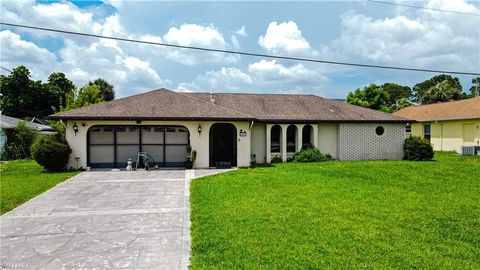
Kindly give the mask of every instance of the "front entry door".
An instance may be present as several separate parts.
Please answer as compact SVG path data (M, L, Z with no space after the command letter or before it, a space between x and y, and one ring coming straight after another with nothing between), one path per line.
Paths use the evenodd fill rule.
M227 167L236 166L236 131L235 127L231 124L213 124L210 130L210 166L215 167Z

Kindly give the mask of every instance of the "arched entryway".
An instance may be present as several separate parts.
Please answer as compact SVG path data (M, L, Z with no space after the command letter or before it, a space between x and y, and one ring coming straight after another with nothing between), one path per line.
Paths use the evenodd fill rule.
M302 134L302 148L306 146L310 146L313 145L313 129L311 125L306 125L303 127Z
M297 127L294 125L289 125L287 129L287 153L295 153L296 151L297 131Z
M237 165L237 144L236 129L234 125L226 123L217 123L211 126L209 134L209 154L210 166L215 167L229 167Z
M271 128L270 141L270 152L273 153L280 153L281 151L281 128L279 125L275 125Z

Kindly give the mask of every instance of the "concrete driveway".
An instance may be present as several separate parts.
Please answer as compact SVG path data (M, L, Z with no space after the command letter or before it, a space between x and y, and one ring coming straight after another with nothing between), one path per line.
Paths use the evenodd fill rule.
M84 172L31 200L1 217L1 268L25 269L187 269L190 248L189 217L189 183L192 178L221 172L226 170L162 170L147 172L143 171L127 172Z

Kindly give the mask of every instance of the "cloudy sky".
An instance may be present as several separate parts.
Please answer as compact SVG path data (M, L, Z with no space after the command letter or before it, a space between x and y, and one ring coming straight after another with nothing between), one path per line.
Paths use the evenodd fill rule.
M480 72L480 17L461 14L380 4L366 1L328 1L295 3L283 2L202 2L122 1L36 1L2 0L0 12L1 21L104 35L184 45L321 59L325 60L471 72ZM58 34L0 26L1 66L9 69L23 64L31 70L33 79L45 80L52 71L63 71L78 87L100 76L113 84L120 97L163 87L180 91L311 93L331 98L344 98L348 92L371 83L394 82L411 86L434 75L430 73L393 71L326 65L177 49ZM468 13L480 14L480 1L446 0L396 2L400 3ZM472 76L459 76L465 89L470 88Z

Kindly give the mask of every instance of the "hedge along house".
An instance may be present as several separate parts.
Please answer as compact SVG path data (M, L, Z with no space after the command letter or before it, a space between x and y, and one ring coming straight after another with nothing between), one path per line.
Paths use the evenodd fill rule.
M416 122L407 127L407 135L419 136L430 140L435 151L455 151L460 154L462 146L480 146L480 97L474 97L476 98L432 104L406 107L394 113L394 115L411 119Z
M223 166L249 166L252 160L261 163L269 163L274 156L280 156L285 162L290 155L299 151L303 145L310 144L340 160L381 159L401 159L403 155L404 127L409 120L385 113L311 95L203 93L180 93L164 89L149 92L65 112L54 114L50 118L64 121L67 139L73 151L70 161L70 166L89 167L124 167L129 157L134 161L139 151L147 152L158 166L182 166L186 155L186 145L190 144L198 153L194 168Z

